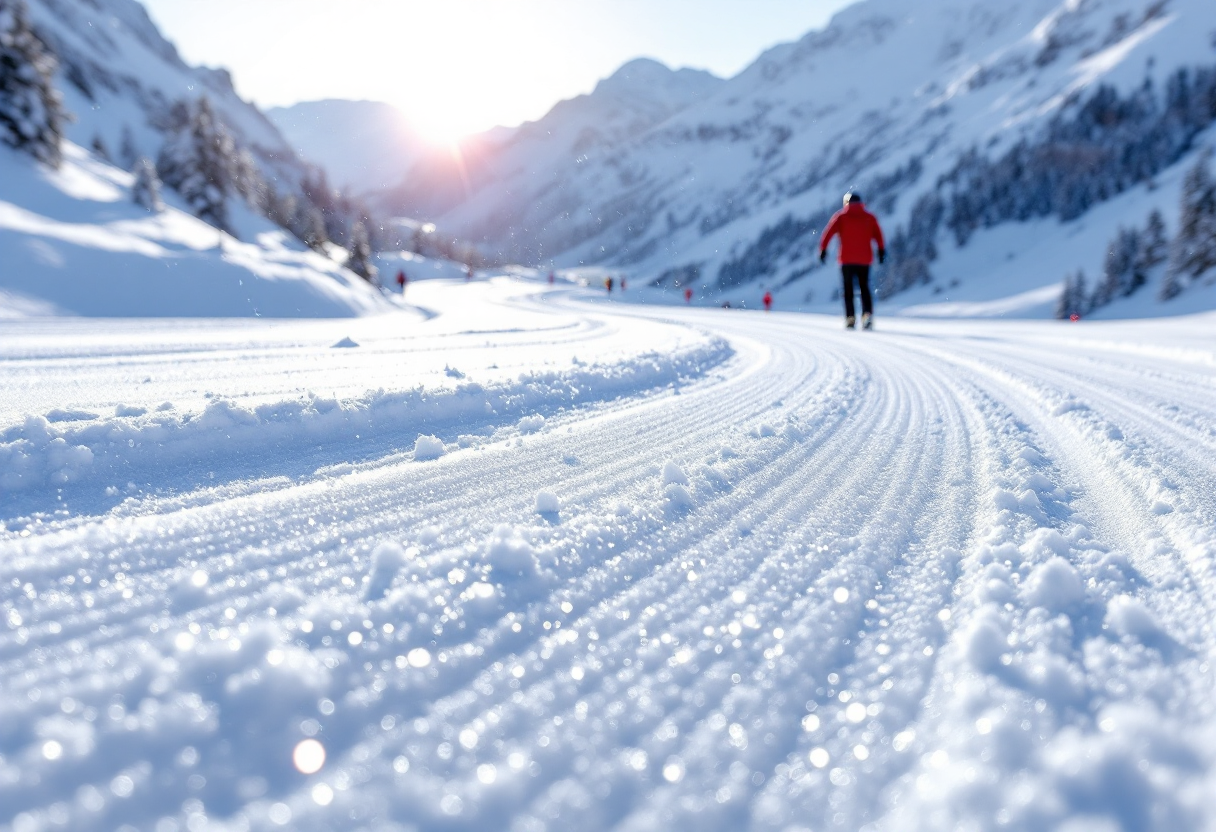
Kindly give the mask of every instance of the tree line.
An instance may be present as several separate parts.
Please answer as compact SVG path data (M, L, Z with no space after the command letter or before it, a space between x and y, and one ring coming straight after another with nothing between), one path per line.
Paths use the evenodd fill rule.
M224 232L233 233L231 207L239 199L252 210L291 233L308 247L321 252L333 243L350 251L346 266L366 280L376 281L373 252L391 248L456 259L474 266L484 263L475 247L429 232L406 233L376 218L366 203L332 186L322 168L302 163L292 166L301 170L298 177L264 173L250 147L243 147L206 96L174 102L152 124L165 138L154 160L139 152L129 129L124 129L121 146L116 159L98 136L91 143L94 154L133 172L132 200L151 211L164 210L162 187L173 188L193 214ZM55 168L61 165L65 125L71 120L54 81L59 60L32 26L24 0L0 0L0 140Z
M1177 231L1171 240L1167 236L1165 222L1160 212L1155 210L1150 214L1144 228L1120 228L1108 246L1101 275L1093 288L1089 287L1083 270L1066 276L1056 309L1056 318L1075 319L1101 308L1120 298L1128 297L1157 280L1157 299L1164 301L1172 299L1216 269L1216 180L1211 169L1211 151L1205 151L1186 174L1180 196Z

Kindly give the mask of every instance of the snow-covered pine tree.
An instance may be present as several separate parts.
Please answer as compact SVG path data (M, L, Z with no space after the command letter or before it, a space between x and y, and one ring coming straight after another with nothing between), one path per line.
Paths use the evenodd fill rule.
M158 213L165 208L161 194L161 182L154 164L148 158L140 158L133 167L134 181L132 187L132 201L152 212Z
M1067 275L1065 279L1055 312L1055 318L1062 320L1069 320L1075 315L1080 317L1089 311L1088 295L1083 270L1076 273Z
M129 126L124 125L121 136L118 161L122 166L129 170L133 170L135 166L143 157L135 141L134 136Z
M269 208L269 201L268 187L262 175L252 154L246 149L241 149L236 155L233 163L234 185L237 192L241 194L249 206L261 215L266 216Z
M326 233L324 218L319 209L306 199L300 199L297 204L289 229L306 245L316 251L322 251L329 239Z
M0 0L0 141L28 152L41 161L57 168L62 160L61 142L63 137L63 125L67 118L60 95L53 85L53 76L57 67L57 60L32 29L24 0Z
M1179 295L1183 290L1182 282L1179 274L1171 268L1166 268L1163 272L1157 295L1158 300L1163 301L1168 301Z
M347 262L347 267L352 271L370 283L374 283L379 271L371 261L372 253L367 230L363 222L357 221L352 225L350 233L350 256Z
M1163 216L1159 210L1154 209L1150 214L1145 228L1141 236L1141 258L1140 267L1146 274L1153 269L1165 262L1168 258L1168 244Z
M290 230L297 210L297 199L292 193L281 193L273 184L267 183L266 215L269 220L282 228Z
M94 155L107 162L112 162L114 161L104 140L100 134L95 134L91 143L91 149Z
M1179 230L1172 244L1169 270L1174 273L1180 282L1197 278L1216 265L1216 184L1210 170L1211 151L1205 151L1186 175L1181 196Z
M1142 244L1139 232L1133 229L1119 228L1115 238L1110 244L1105 258L1102 279L1095 288L1091 304L1095 308L1107 305L1115 299L1129 295L1146 282L1147 277L1140 269L1142 254Z
M228 199L236 189L235 144L229 132L216 117L208 99L204 96L194 103L174 108L169 135L157 161L157 169L163 182L176 190L191 207L198 217L222 230L229 231Z

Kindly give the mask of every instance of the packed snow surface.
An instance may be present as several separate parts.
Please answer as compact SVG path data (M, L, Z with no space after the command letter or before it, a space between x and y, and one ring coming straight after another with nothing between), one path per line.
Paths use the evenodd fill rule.
M1190 830L1216 827L1216 698L1212 694L1216 592L1216 317L1072 324L879 318L878 332L843 332L836 317L612 304L577 288L507 279L411 283L408 311L344 321L135 321L19 319L0 334L0 827L30 830L809 830Z

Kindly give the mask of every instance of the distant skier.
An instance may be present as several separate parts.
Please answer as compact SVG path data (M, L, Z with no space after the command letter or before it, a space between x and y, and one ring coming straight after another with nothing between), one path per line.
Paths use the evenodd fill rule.
M467 265L465 270L466 282L472 281L474 275L474 271L471 265Z
M877 218L865 209L861 195L850 191L844 197L844 207L833 216L823 234L820 244L820 261L826 262L828 246L834 236L839 235L841 240L838 260L841 266L846 320L846 328L853 329L855 325L854 286L859 286L862 300L862 327L867 330L872 328L873 304L869 281L869 273L873 258L872 243L877 243L879 264L884 263L886 254L884 238Z
M555 282L555 273L552 269L548 274L548 283L552 286Z
M620 288L622 292L625 292L627 288L627 280L626 276L622 275L620 279Z
M684 291L684 296L686 303L690 304L693 297L693 289L690 287L686 287Z
M608 295L611 295L615 284L614 279L610 276L605 279L605 284Z
M404 270L399 270L396 281L402 295L405 295L405 290L408 280Z
M773 297L770 291L766 291L763 296L762 301L766 312L771 311L772 306L773 302Z

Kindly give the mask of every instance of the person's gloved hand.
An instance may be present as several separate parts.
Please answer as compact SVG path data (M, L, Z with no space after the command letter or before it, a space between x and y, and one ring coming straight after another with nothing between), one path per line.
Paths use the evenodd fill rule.
M885 249L879 249L878 254L878 260L881 265L885 262L886 254Z
M827 254L827 250L821 250L820 255L820 259L819 257L821 263L826 263Z

